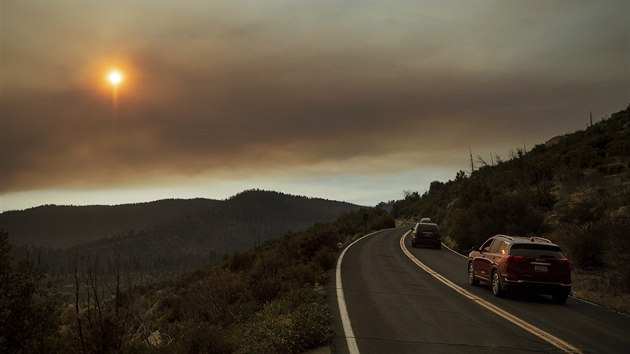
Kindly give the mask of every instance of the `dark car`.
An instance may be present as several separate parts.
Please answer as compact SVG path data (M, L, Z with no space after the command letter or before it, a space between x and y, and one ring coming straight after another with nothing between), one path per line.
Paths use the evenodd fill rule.
M500 235L495 235L489 239L480 247L472 249L468 257L468 277L470 285L478 285L480 281L490 282L494 296L502 296L509 291L534 293L551 295L555 303L561 303L565 302L571 290L571 265L559 246L544 238L538 237L524 237Z
M412 247L427 246L433 247L441 250L441 237L438 225L434 223L417 223L414 228L411 228L412 232Z

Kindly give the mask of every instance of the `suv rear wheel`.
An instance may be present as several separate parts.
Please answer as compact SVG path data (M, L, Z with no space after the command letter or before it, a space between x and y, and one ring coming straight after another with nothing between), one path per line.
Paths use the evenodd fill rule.
M468 278L469 284L475 286L479 285L479 281L474 275L473 265L472 262L469 262L468 269Z
M498 270L494 269L492 273L491 279L492 291L494 296L501 297L504 295L504 291L500 280L500 276Z
M560 304L566 302L566 301L568 297L568 293L566 292L560 292L562 293L558 293L552 294L553 303L554 302Z

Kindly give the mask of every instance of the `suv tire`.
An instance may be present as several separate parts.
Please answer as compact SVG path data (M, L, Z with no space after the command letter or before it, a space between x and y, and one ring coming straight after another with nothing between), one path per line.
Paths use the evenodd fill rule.
M491 283L493 295L497 297L503 297L504 293L504 291L501 282L499 273L497 269L494 269L492 272L491 279Z
M554 303L562 304L562 303L566 302L567 299L569 294L566 292L559 292L561 293L556 293L552 294L552 299Z
M473 266L472 262L469 262L468 269L468 278L469 284L475 286L479 285L479 281L474 275Z

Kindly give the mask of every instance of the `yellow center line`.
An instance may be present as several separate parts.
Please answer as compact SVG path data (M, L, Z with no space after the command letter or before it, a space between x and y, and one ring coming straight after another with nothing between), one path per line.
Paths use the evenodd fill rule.
M580 349L553 335L521 319L483 299L465 290L448 279L436 272L416 258L406 247L404 241L410 232L409 231L400 238L400 246L404 254L420 268L460 294L508 321L525 330L539 338L551 344L566 353L583 353Z

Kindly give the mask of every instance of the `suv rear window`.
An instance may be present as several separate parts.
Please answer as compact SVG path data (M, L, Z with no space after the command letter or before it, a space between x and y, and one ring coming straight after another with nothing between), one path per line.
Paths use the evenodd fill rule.
M565 257L560 248L560 247L553 245L529 244L520 244L516 243L518 244L513 244L510 250L510 255L518 256L533 257L553 258L560 259L564 259Z

